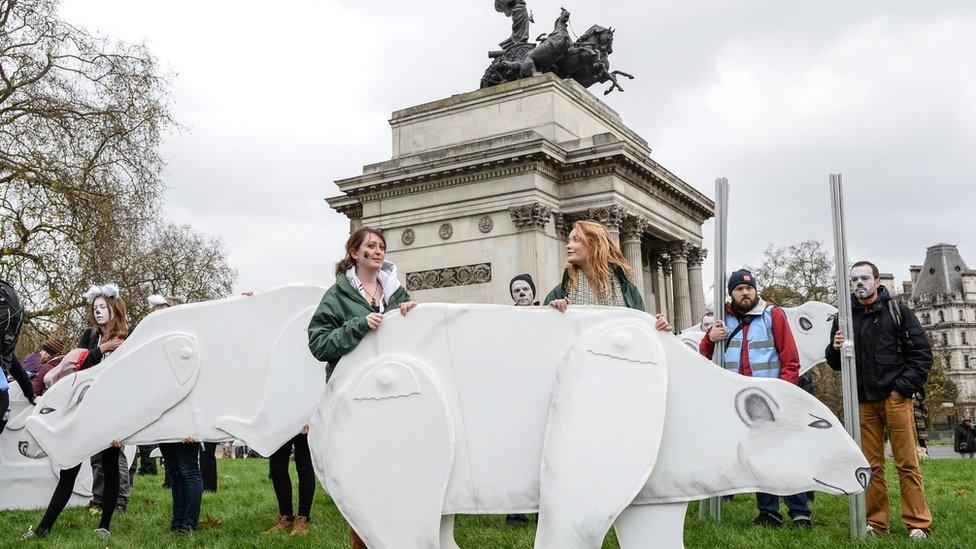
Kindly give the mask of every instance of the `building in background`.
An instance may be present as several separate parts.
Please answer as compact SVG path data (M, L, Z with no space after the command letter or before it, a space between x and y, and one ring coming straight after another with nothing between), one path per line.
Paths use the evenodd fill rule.
M933 350L948 366L948 376L959 389L958 405L965 416L973 417L976 413L976 270L971 270L961 256L956 245L943 243L928 247L924 264L910 266L911 281L902 283L904 292L900 297L914 310L933 345ZM889 288L893 288L893 278Z

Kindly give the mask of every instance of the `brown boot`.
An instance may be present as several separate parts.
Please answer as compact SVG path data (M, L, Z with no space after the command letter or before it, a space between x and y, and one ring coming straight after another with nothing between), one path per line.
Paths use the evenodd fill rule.
M349 536L351 549L368 549L363 541L353 529L350 525L349 530Z
M265 532L265 534L276 534L287 530L292 527L293 521L286 516L282 515L274 526Z
M309 530L309 526L308 519L303 516L296 516L293 525L290 536L306 535Z

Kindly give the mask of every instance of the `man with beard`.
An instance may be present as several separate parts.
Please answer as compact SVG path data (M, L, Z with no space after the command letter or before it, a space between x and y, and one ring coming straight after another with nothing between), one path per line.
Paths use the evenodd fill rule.
M910 539L923 540L929 536L932 515L925 501L923 483L916 452L916 428L912 396L922 390L932 365L932 352L918 319L908 307L892 300L887 289L881 285L878 268L870 262L860 260L852 266L850 273L854 349L856 362L861 442L861 448L872 469L873 476L865 494L866 499L868 531L873 534L887 533L890 505L885 477L885 432L887 432L899 477L902 519L908 530ZM841 370L841 350L845 340L835 319L831 333L836 334L825 350L826 362L835 370Z
M745 376L780 379L793 384L797 384L799 369L799 356L786 314L781 308L767 305L758 295L756 277L748 270L742 269L733 273L729 279L727 288L732 300L724 305L724 322L716 322L707 332L699 346L700 353L711 360L716 342L726 341L725 368ZM780 499L777 495L756 493L759 514L754 521L755 525L778 527L784 523L779 511ZM793 527L812 528L808 494L802 493L784 497Z

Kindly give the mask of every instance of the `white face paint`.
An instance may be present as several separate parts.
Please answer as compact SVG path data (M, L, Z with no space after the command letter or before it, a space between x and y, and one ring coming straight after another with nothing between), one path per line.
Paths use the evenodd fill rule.
M527 306L532 305L534 298L534 293L527 281L521 280L517 280L511 284L511 293L516 306Z
M857 266L852 269L850 275L850 280L851 290L858 299L864 300L871 299L876 293L878 284L872 270L869 266Z
M102 297L97 297L92 304L93 311L93 315L97 324L100 326L104 326L111 318L111 312L104 298Z

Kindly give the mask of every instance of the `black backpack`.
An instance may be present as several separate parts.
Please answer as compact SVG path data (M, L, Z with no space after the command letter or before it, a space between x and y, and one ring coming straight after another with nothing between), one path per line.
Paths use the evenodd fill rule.
M23 316L23 309L17 294L11 285L5 281L0 280L0 360L14 353L21 327Z

